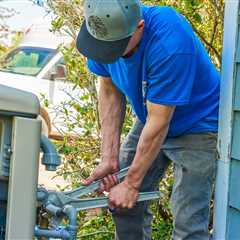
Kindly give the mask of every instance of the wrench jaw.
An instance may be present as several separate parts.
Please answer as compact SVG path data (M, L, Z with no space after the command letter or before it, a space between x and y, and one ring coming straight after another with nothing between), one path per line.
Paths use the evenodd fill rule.
M65 195L72 198L79 198L83 196L93 192L99 189L100 185L100 184L102 181L102 179L95 181L91 184L87 186L82 186L78 188L71 191L64 192ZM129 167L125 167L127 168L122 169L118 172L115 175L119 181L119 182L126 176L129 169Z
M87 209L91 209L91 204L96 205L97 205L102 198L85 199L81 199L79 198L83 196L93 192L99 189L100 184L102 180L100 179L87 186L82 186L71 191L61 192L52 191L48 191L44 188L42 187L38 189L37 196L38 201L39 201L46 209L48 204L54 205L57 207L62 208L66 205L70 204L75 205L77 209L84 210L84 205ZM117 173L115 174L119 181L124 178L127 174L129 167L128 167L121 170ZM104 198L104 204L106 204L106 202L107 198ZM52 209L52 207L49 208ZM97 202L94 201L96 200Z

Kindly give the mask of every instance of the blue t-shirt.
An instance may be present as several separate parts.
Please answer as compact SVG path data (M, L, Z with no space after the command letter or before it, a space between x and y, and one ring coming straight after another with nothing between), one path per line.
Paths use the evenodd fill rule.
M219 85L219 74L215 67L212 63L204 47L193 31L191 26L184 17L169 7L156 7L142 6L142 12L145 25L143 36L138 49L133 55L128 58L121 58L111 64L100 64L89 59L88 64L89 70L100 76L111 77L114 84L128 99L137 117L144 123L147 116L146 101L163 105L176 106L175 112L171 121L168 136L173 137L189 133L216 132L218 128Z

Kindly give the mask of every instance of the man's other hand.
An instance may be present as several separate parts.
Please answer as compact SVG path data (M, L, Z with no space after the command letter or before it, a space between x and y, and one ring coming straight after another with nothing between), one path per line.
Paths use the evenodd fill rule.
M118 181L116 177L117 176L111 175L117 172L119 170L118 163L112 164L111 164L108 162L101 162L95 169L92 173L87 179L83 180L82 184L84 185L88 185L92 183L92 182L100 179L104 179L103 180L100 187L101 189L101 191L105 191L109 190L112 186L116 185Z
M139 191L135 188L131 186L128 182L124 180L123 182L112 188L109 194L109 207L110 209L121 208L126 208L130 209L133 208L138 198Z

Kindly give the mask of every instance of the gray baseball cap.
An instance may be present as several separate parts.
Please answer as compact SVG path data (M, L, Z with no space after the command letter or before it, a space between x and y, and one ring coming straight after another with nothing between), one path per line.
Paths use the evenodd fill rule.
M138 22L141 20L141 9L139 0L85 0L84 5L84 12L85 20L82 25L77 38L77 48L83 55L100 63L112 63L122 56L127 47L129 41L133 33L136 31Z

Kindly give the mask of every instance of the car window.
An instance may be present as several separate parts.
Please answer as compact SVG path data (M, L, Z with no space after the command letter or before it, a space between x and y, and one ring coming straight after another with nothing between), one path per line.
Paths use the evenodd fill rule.
M1 71L5 71L18 74L29 75L34 76L38 74L53 56L56 52L55 50L51 49L32 47L23 47L13 50L10 54L9 53L2 63L1 70Z
M62 57L46 74L44 77L44 79L52 80L65 81L66 81L67 73L66 67L63 57Z

